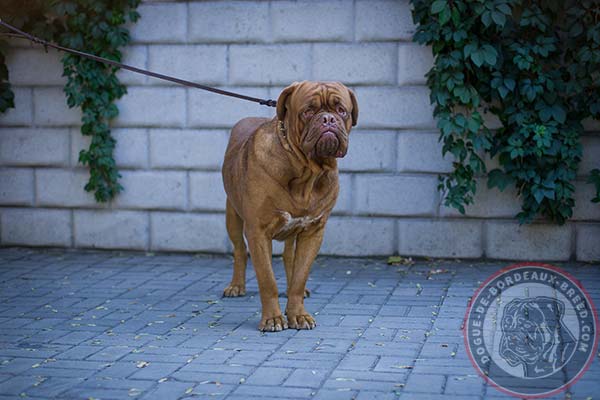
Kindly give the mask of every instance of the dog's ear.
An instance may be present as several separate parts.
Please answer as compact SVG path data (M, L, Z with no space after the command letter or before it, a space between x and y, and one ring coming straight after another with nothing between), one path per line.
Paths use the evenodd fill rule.
M289 86L282 91L277 101L276 112L277 110L277 119L280 121L284 121L285 116L287 109L287 100L290 95L294 92L299 84L298 82L294 82Z
M352 126L356 126L358 118L358 114L359 110L357 101L355 93L350 89L348 89L352 103L353 108L351 113L352 119Z

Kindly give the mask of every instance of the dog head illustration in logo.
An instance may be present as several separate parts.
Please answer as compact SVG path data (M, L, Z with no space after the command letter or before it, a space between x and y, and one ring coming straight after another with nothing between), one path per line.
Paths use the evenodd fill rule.
M562 320L565 310L565 306L563 302L554 298L541 296L533 298L523 299L515 298L505 306L501 322L502 335L499 346L499 354L512 368L522 363L525 378L537 378L546 376L562 368L570 358L575 349L576 342L574 337Z

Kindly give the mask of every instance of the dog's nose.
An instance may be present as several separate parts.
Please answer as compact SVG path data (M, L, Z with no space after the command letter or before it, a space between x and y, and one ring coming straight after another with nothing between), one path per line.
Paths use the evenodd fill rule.
M325 126L336 126L337 124L335 117L331 114L327 113L321 117L322 123Z

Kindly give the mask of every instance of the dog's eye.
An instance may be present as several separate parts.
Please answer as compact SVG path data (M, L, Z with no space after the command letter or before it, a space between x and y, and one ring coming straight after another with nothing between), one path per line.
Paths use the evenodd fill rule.
M347 112L342 106L338 106L337 108L337 112L342 118L346 118L347 116Z
M315 111L313 109L309 108L310 109L306 109L302 114L305 119L309 119L313 117L315 113Z

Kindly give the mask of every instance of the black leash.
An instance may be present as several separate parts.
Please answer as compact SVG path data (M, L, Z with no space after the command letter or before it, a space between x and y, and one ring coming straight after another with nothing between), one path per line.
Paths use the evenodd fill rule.
M253 102L272 107L276 107L276 101L271 99L262 99L228 91L203 85L193 82L154 72L127 65L102 57L90 54L80 51L68 48L49 42L25 32L7 23L0 19L0 24L10 30L17 33L17 37L27 39L32 42L43 45L45 47L51 47L58 50L83 57L99 62L107 64L134 72L186 86L204 90L219 94Z

